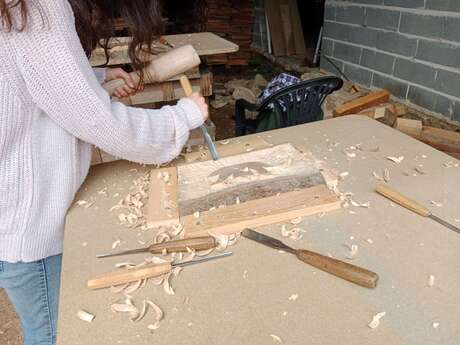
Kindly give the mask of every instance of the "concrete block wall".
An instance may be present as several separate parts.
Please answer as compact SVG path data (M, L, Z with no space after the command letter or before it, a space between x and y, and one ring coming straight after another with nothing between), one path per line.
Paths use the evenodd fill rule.
M460 0L348 0L338 1L326 0L324 32L322 52L333 60L336 65L351 79L370 88L386 88L396 97L456 121L460 121ZM337 74L333 67L323 58L321 64L322 68Z
M266 21L265 12L264 0L255 0L255 20L253 32L253 36L252 47L253 47L262 51L268 51L268 37Z

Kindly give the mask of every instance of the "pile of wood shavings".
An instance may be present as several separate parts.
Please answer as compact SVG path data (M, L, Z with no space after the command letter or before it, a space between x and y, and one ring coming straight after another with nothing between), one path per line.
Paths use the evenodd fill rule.
M120 224L128 228L135 228L145 226L146 220L143 212L143 208L148 195L148 190L150 177L150 173L147 173L142 176L134 180L127 196L110 209L110 212L122 210L123 212L118 214L118 219Z

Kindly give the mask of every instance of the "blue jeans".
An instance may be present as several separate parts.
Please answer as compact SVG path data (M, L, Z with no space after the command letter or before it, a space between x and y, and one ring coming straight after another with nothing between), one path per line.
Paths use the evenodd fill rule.
M0 288L4 288L20 319L24 338L24 345L56 345L56 327L57 323L61 265L62 255L57 255L33 262L27 263L10 263L0 261Z

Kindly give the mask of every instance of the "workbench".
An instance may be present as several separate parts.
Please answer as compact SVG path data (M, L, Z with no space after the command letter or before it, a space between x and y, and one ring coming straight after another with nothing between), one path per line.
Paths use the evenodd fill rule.
M76 200L95 200L93 207L73 206L69 212L66 222L59 318L58 345L164 344L185 345L253 345L280 344L271 335L279 336L286 345L326 344L459 345L460 327L460 236L444 227L394 204L373 191L378 182L372 174L389 168L391 186L426 205L437 215L457 225L460 217L460 162L379 122L360 116L348 116L259 134L267 141L274 144L289 142L306 147L318 158L327 161L330 168L349 173L338 185L340 191L354 193L354 199L361 203L370 202L369 208L351 206L324 215L305 218L300 226L307 231L300 241L283 240L292 246L309 249L344 260L349 251L345 244L358 244L358 254L350 262L377 272L381 278L375 291L360 287L301 263L294 256L276 251L246 239L229 248L235 253L232 257L187 267L172 283L176 293L173 297L149 282L146 287L134 293L136 300L147 298L156 302L166 312L161 327L152 333L146 327L151 316L136 324L127 321L127 316L110 312L110 306L118 297L107 290L89 291L86 287L87 279L104 272L114 270L114 263L130 261L141 262L145 255L96 260L95 254L110 251L114 240L121 239L121 245L117 250L140 247L138 240L147 241L153 237L152 232L140 232L119 226L116 215L108 210L127 194L133 180L150 168L127 162L116 162L93 167ZM92 323L82 322L76 315L80 308L97 315ZM370 329L368 325L374 314L386 312L377 329ZM265 233L280 238L280 224L261 228ZM399 165L389 160L387 156L405 157ZM359 144L354 157L343 152ZM428 286L429 275L435 275L435 286ZM107 187L108 197L96 193ZM414 167L424 171L416 174Z

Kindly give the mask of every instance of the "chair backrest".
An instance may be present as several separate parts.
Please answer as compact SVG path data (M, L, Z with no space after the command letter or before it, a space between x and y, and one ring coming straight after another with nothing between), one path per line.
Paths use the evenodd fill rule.
M262 114L267 113L274 110L280 118L281 122L281 127L285 127L321 120L323 116L321 109L322 104L328 95L335 91L340 89L344 84L341 78L330 76L304 81L299 83L282 89L276 92L263 102L259 108Z

